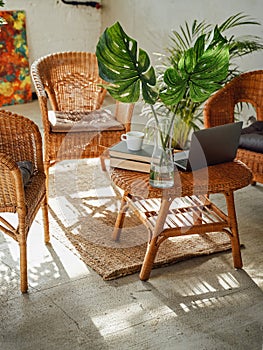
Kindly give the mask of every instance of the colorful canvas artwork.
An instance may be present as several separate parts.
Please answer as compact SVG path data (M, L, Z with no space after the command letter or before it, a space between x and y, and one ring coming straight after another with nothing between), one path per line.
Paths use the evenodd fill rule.
M28 53L28 49L26 35L26 17L24 11L0 11L0 17L3 17L6 21L8 23L0 27L0 106L10 105L28 102L32 100L32 94Z

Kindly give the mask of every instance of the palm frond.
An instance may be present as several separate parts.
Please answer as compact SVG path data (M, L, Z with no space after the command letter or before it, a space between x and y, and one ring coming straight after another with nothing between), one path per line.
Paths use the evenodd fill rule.
M171 41L171 44L167 51L171 54L170 55L168 62L174 66L178 63L183 52L191 47L197 38L204 34L206 35L206 43L209 43L215 32L215 28L210 24L204 21L198 22L194 20L190 31L190 26L186 21L184 26L180 26L180 31L173 31L170 37ZM263 49L262 38L251 35L240 37L236 37L232 34L229 38L225 37L225 44L229 45L230 59L238 58L243 56ZM241 12L227 18L222 24L216 27L218 35L222 36L222 32L239 26L250 25L261 25L258 21Z
M167 50L170 55L169 56L168 62L173 65L176 65L185 51L189 49L193 45L197 38L204 34L212 32L212 26L204 21L198 22L195 19L190 29L189 22L185 22L184 25L179 27L180 28L179 32L174 30L170 36L171 44Z
M198 23L195 19L190 29L188 22L185 22L184 26L180 26L180 31L172 31L170 38L173 44L170 50L174 52L179 52L189 49L196 39L198 37L203 34L205 34L211 31L212 26L204 21Z
M186 50L188 47L188 42L185 42L185 41L180 33L176 31L173 31L173 37L171 37L172 43L173 41L174 46L172 46L171 50L178 51Z
M192 28L192 37L194 41L196 37L203 34L210 32L212 28L211 24L209 24L204 21L198 23L196 20L194 20Z
M258 21L241 12L227 18L222 24L216 26L206 22L194 20L191 26L187 21L184 25L179 27L179 31L173 31L170 37L171 43L167 50L170 54L166 60L175 70L178 70L180 60L189 49L194 46L197 40L200 36L205 35L205 49L210 47L214 50L217 46L226 47L229 49L229 64L227 74L222 81L218 81L218 87L223 86L235 77L242 73L238 64L238 59L243 56L262 50L263 46L262 38L252 35L242 36L238 37L230 32L230 36L222 33L241 26L254 25L261 25ZM182 119L186 121L184 114L190 109L187 106L187 100L191 100L188 89L178 105L178 109ZM187 122L194 124L199 118L197 115L197 110L201 105L201 103L195 101L195 105L191 107L192 120ZM202 83L202 79L198 78L198 83ZM210 85L206 83L206 88ZM170 109L174 108L171 104ZM170 99L172 99L172 95L171 93ZM175 86L180 84L176 83Z
M245 25L260 25L260 23L254 19L249 17L249 16L242 13L238 13L238 14L231 16L224 21L219 27L219 30L222 32L235 27Z
M249 54L253 52L259 51L263 49L263 45L260 41L260 38L254 37L241 37L229 43L229 48L230 56L231 58L240 57Z
M186 21L185 26L185 30L181 25L180 28L182 33L184 38L185 38L185 40L187 44L188 47L191 43L191 36L188 23Z

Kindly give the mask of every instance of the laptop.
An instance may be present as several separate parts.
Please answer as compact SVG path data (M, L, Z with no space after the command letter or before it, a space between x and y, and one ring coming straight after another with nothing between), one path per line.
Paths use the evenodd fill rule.
M205 129L203 129L193 132L189 150L180 152L174 154L174 165L181 171L191 171L200 169L212 165L233 161L236 155L243 122L231 123Z

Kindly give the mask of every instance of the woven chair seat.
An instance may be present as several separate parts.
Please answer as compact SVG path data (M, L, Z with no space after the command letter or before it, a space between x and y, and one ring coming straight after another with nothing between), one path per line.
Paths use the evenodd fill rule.
M83 131L90 132L97 132L107 130L124 130L125 128L123 124L116 120L110 111L100 109L89 112L77 111L64 112L62 111L48 111L48 117L51 124L51 132L79 132Z

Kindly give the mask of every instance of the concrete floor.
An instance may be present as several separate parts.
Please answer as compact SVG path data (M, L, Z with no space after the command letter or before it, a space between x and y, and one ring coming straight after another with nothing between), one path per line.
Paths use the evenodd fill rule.
M133 349L220 350L263 350L263 213L262 208L263 186L248 187L236 192L236 205L241 241L245 246L242 252L244 266L243 270L235 270L232 266L232 258L229 252L191 259L165 268L153 270L150 280L146 282L139 281L138 274L106 282L85 264L73 253L52 237L50 247L43 244L42 216L38 215L31 229L28 242L29 294L21 295L19 291L19 262L17 245L12 240L0 233L0 350L40 350ZM21 105L11 106L7 109L26 115L33 119L42 127L37 102ZM214 198L220 205L220 198Z

